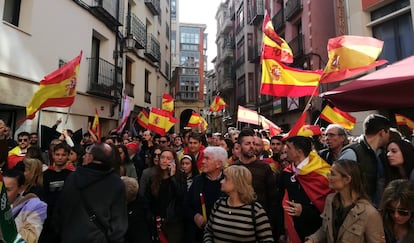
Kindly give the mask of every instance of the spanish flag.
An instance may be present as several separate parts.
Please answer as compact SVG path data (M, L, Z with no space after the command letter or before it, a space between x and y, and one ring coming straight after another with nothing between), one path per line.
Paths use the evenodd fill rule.
M99 120L98 110L96 108L95 110L95 114L91 129L94 134L96 135L98 142L99 144L101 140L101 132Z
M270 59L264 59L262 62L262 75L261 94L276 96L297 97L318 95L318 89L317 89L322 72L320 71L309 71L301 70L289 67L282 64L274 60Z
M201 132L205 132L206 131L208 127L208 123L207 122L204 118L205 117L200 116L200 120L199 127Z
M177 119L171 116L171 113L167 111L159 109L152 107L149 116L148 125L148 129L163 136L167 134L167 133L174 125L177 121Z
M72 105L74 101L76 93L77 78L79 70L81 60L82 56L82 50L79 55L70 61L60 68L49 74L41 81L38 89L27 106L26 109L26 119L33 119L37 111L43 108L50 107L68 107Z
M269 130L270 136L275 136L281 133L282 131L282 129L266 118L264 116L260 115L261 119L261 121L263 129L265 129Z
M214 100L210 106L210 111L213 112L218 112L222 110L225 106L228 106L221 97L217 95Z
M275 31L271 19L266 11L265 17L263 23L263 31L262 54L262 59L273 59L281 62L288 63L293 63L293 54L291 49L285 40L280 37Z
M326 83L344 80L361 74L364 72L386 63L386 60L382 60L376 61L382 50L383 46L383 41L370 37L355 36L345 35L329 39L327 48L329 59L325 68L323 76L321 78L321 83Z
M284 137L284 139L286 139L290 137L297 136L298 136L299 133L301 129L306 123L307 114L307 110L305 109L294 125L291 129Z
M352 130L354 127L356 122L356 118L351 115L350 114L339 109L335 107L333 107L333 108L328 105L326 105L324 109L322 111L320 115L320 118L332 124L338 124L345 128L345 129Z
M258 111L251 110L242 106L239 105L238 107L237 114L237 121L239 122L243 122L251 124L259 125L260 123L260 118L257 112Z
M315 151L311 151L309 155L309 163L302 167L299 173L296 175L293 174L294 169L291 167L295 166L292 164L283 170L294 175L295 180L296 178L300 184L308 197L312 203L318 210L321 214L323 212L327 195L333 192L329 187L329 184L327 176L330 171L330 165L319 156ZM287 234L291 242L301 242L294 226L293 219L285 210L284 215L285 219L285 223L287 230ZM286 203L289 199L289 194L286 188L282 202L283 206L290 206Z
M414 121L409 118L399 114L395 114L395 118L398 125L404 125L408 126L411 130L414 130Z
M195 127L199 126L199 125L201 121L201 116L197 113L193 111L191 116L188 122L188 127Z
M137 123L142 127L145 129L149 128L148 127L149 114L148 113L146 109L142 109L138 115L137 116Z
M162 110L165 110L169 112L173 112L174 110L174 101L173 97L169 94L165 94L167 93L163 94L162 99Z

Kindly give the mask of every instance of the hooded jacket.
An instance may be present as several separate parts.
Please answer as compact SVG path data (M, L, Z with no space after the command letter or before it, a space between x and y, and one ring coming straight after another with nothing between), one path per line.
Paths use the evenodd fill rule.
M96 221L100 221L107 233L110 242L123 243L128 224L126 196L125 186L119 176L114 173L113 169L100 164L92 163L84 167L80 167L67 178L57 209L55 220L63 243L69 242L102 243L108 241L104 233L93 221L89 220L89 215L84 204L84 200L88 203L96 217Z

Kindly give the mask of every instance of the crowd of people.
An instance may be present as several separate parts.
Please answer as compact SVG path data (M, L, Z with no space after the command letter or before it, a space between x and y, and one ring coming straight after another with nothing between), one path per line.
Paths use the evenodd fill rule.
M159 242L163 243L232 242L287 242L300 243L335 242L414 243L414 146L399 133L385 116L373 114L365 118L362 136L350 140L348 131L338 124L330 124L317 136L279 135L271 137L264 131L257 131L247 127L241 130L229 128L226 134L202 134L188 130L180 134L157 135L146 129L138 135L112 133L100 139L90 130L83 135L83 139L77 144L70 129L64 129L59 139L53 139L45 151L40 148L37 133L21 132L14 137L5 123L0 119L0 165L9 203L19 236L27 242L105 242L112 243Z

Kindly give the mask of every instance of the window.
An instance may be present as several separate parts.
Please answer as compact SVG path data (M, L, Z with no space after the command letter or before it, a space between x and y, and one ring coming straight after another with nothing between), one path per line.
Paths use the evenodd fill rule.
M199 76L191 75L181 75L180 80L180 89L179 87L181 99L186 100L196 100L198 99L199 89L200 78Z
M176 19L176 0L171 0L171 19Z
M200 30L199 28L191 27L180 27L180 37L181 43L194 44L199 44L200 42Z
M180 64L181 66L190 67L199 67L200 59L200 54L199 52L187 51L182 51L180 55Z
M413 26L410 10L408 9L406 13L395 17L391 17L387 18L387 15L391 14L396 11L400 10L410 5L410 1L406 0L402 1L396 1L390 4L372 12L371 15L371 20L373 21L377 19L386 17L384 21L372 27L373 35L376 38L384 41L384 47L379 59L385 59L392 63L414 54L414 47L412 44L412 40L414 39Z
M171 45L171 55L174 55L175 57L176 51L176 32L177 31L173 30L171 32L171 37L170 41Z
M4 6L3 19L5 21L16 26L19 26L20 9L21 5L21 0L5 0Z
M170 76L170 69L169 64L166 60L165 62L165 74L167 77L168 79Z

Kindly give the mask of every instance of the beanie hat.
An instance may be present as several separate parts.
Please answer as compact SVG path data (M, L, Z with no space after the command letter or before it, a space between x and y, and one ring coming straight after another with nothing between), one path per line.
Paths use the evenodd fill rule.
M127 143L125 146L129 149L135 150L134 151L135 153L138 152L138 148L139 149L137 144L133 142L129 142L131 143Z

